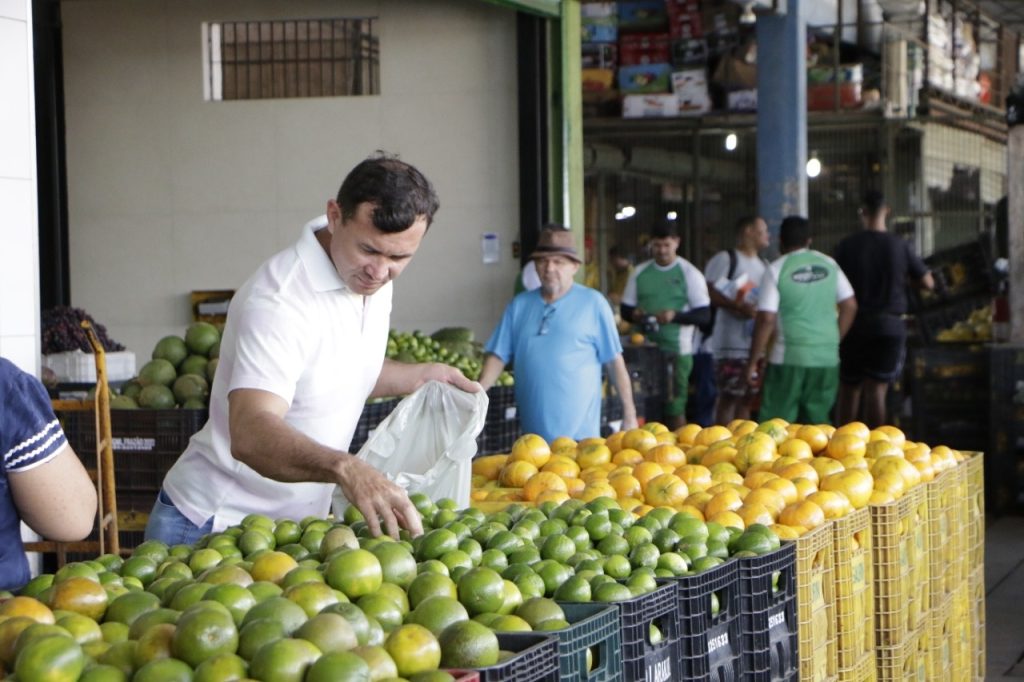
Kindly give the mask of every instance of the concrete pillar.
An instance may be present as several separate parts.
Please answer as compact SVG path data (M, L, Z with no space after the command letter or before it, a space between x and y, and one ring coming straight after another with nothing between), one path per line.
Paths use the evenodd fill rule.
M1010 339L1013 343L1024 344L1024 229L1020 229L1024 224L1024 125L1017 125L1010 128L1007 153L1008 219L1009 260L1010 266L1009 299L1011 322Z
M8 0L0 2L0 64L4 65L0 70L0 217L0 252L4 256L0 267L0 355L27 371L38 376L40 360L38 243L33 59L31 9L31 0Z
M806 103L806 27L803 7L806 0L787 0L784 14L759 14L756 27L757 46L758 123L757 130L758 209L776 235L782 217L793 214L808 215L806 164L807 160Z

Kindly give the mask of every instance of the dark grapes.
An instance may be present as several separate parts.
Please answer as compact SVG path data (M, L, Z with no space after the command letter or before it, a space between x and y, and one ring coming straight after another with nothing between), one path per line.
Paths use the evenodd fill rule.
M124 346L112 340L108 337L104 326L96 323L84 310L65 306L58 306L42 312L41 320L42 326L41 343L43 355L76 350L92 353L92 349L85 331L81 326L82 320L88 320L106 352L124 351Z

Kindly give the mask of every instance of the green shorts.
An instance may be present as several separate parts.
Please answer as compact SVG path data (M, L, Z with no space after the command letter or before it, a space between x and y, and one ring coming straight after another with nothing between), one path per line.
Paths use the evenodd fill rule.
M762 399L759 420L763 421L777 417L792 423L816 424L829 422L829 414L835 401L839 383L839 367L805 367L786 365L769 364L766 370L762 393Z
M665 405L665 418L674 418L685 414L689 387L689 380L693 365L693 355L674 355L674 390L672 399L667 401Z

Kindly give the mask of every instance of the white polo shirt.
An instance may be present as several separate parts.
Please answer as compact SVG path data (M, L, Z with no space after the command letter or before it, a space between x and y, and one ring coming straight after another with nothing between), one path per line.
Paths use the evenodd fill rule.
M212 515L214 531L239 523L244 516L254 512L277 518L300 519L308 515L325 516L329 510L334 485L322 483L282 483L264 477L231 455L228 416L228 394L235 389L261 389L278 395L289 404L284 421L326 447L347 451L365 402L379 378L385 354L392 301L391 282L369 297L350 292L313 233L326 224L325 216L306 224L298 242L265 262L238 291L231 302L220 350L220 359L211 392L209 421L191 440L185 452L168 473L162 486L179 510L194 524L202 526Z

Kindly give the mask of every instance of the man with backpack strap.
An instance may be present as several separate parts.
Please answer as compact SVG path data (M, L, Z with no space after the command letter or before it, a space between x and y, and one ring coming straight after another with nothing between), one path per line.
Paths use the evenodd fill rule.
M769 245L770 238L766 222L758 216L746 216L739 219L735 224L736 248L720 251L708 261L704 272L713 309L711 341L711 349L715 358L715 369L718 394L715 423L725 425L736 419L749 419L757 393L756 389L746 382L744 371L750 351L759 286L768 263L758 253Z

